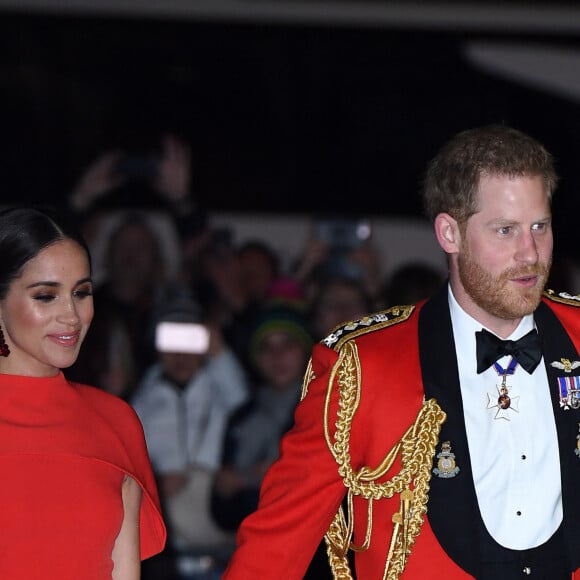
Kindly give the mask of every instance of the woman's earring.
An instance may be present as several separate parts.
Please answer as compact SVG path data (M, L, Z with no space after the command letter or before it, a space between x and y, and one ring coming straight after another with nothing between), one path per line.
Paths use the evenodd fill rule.
M5 357L6 357L10 354L10 350L5 340L4 334L1 328L0 329L0 356Z

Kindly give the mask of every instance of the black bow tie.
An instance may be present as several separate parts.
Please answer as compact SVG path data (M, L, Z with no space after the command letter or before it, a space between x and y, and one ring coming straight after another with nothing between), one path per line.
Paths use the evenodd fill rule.
M507 340L503 340L484 329L476 333L477 374L483 372L499 359L506 355L510 355L514 357L521 366L530 374L533 372L538 365L542 357L540 337L535 329L525 335L517 341Z

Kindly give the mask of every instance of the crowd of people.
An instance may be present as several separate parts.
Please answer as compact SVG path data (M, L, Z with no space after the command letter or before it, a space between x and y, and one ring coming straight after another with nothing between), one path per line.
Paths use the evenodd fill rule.
M269 242L258 237L238 243L232 233L212 226L211 215L197 206L191 182L191 158L186 144L171 135L161 141L161 152L153 169L123 173L123 152L107 152L86 170L70 197L70 207L96 251L94 302L97 313L76 363L66 370L68 379L95 385L131 403L143 424L169 531L169 544L164 553L144 565L145 578L149 569L156 579L219 578L234 547L235 533L242 519L257 507L261 478L277 457L280 439L291 426L312 344L323 339L338 324L389 306L392 299L404 303L425 297L444 281L444 274L426 263L409 264L409 276L404 268L385 279L372 238L341 247L315 236L298 242L294 261L286 267ZM163 322L207 328L210 342L200 352L162 349L156 342L156 332ZM311 577L322 578L329 572L321 545L321 557L311 565Z
M580 568L577 532L580 385L577 295L544 291L560 274L552 266L551 202L557 179L550 153L530 136L501 124L459 132L438 152L427 168L422 198L440 247L447 256L448 273L423 262L406 263L384 277L372 237L312 235L299 243L293 262L286 265L265 238L238 242L232 232L213 227L210 213L195 203L188 146L172 135L161 140L159 156L136 160L119 151L104 153L81 177L62 219L46 209L13 209L0 214L4 266L0 288L0 378L3 382L5 446L16 470L4 483L26 512L23 490L35 490L44 473L49 479L35 503L55 501L59 480L52 471L66 455L68 502L78 500L75 482L97 493L99 504L80 503L89 520L104 523L94 545L82 544L79 559L66 564L72 571L96 565L121 580L216 580L222 578L353 578L351 567L364 577L515 579L524 575L565 580ZM37 388L44 411L21 401L25 389L14 390L16 384ZM25 565L35 573L54 557L46 551ZM79 435L84 420L99 426L93 438ZM28 470L39 476L35 482L21 481ZM57 405L56 388L66 397L66 406ZM12 574L19 561L0 564ZM46 533L33 527L39 543ZM68 226L76 221L84 235ZM62 503L42 512L51 515Z

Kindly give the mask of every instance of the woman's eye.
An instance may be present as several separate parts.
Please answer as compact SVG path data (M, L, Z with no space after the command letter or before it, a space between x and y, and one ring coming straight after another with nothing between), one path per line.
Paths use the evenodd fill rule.
M92 296L92 290L86 289L82 289L84 290L78 290L73 293L75 297L83 299L87 297Z
M38 301L45 302L49 302L51 301L56 297L52 294L38 294L33 297L33 298Z

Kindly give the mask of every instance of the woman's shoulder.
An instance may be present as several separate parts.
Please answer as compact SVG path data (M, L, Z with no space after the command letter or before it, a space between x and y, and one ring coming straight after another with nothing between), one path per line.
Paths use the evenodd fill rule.
M93 386L68 381L77 395L78 421L85 421L91 432L91 456L110 464L130 475L140 486L144 492L141 510L140 528L141 558L145 559L161 551L165 545L166 533L160 507L158 494L147 450L143 429L137 414L129 403L115 395Z
M97 401L102 404L117 405L123 406L128 404L121 398L114 394L97 387L90 385L73 381L68 381L71 386L75 389L82 398L91 401Z
M137 414L133 408L129 403L118 396L93 386L69 381L69 383L75 390L83 401L94 411L106 419L107 423L126 429L130 425L138 425L140 429L140 423Z

